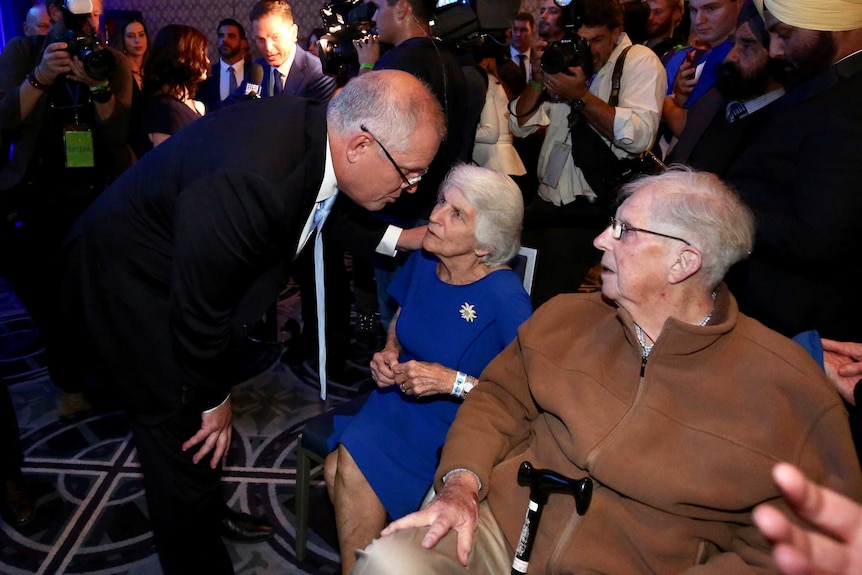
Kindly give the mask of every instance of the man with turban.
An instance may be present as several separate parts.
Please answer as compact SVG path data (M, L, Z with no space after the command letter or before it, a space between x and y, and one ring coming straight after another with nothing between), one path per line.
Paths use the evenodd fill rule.
M781 333L791 335L813 329L831 340L862 342L862 301L858 296L862 270L862 225L862 168L858 148L862 135L862 0L766 0L762 3L764 20L771 37L770 56L779 62L779 78L789 92L767 109L770 118L731 165L726 175L755 213L757 221L756 243L751 257L732 268L727 281L742 311ZM857 432L857 451L862 436Z
M691 109L684 129L668 158L668 163L684 163L696 168L721 175L755 132L761 128L767 114L754 115L782 96L785 91L775 78L769 54L769 34L753 0L745 0L739 11L736 30L731 36L732 48L718 68L715 87L705 94Z

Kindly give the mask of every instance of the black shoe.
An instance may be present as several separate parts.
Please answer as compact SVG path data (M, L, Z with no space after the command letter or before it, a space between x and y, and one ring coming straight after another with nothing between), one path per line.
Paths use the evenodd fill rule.
M5 498L3 507L4 515L7 519L10 525L16 528L23 527L31 523L35 517L36 511L36 503L32 494L24 483L12 480L6 480L5 485Z
M225 512L225 516L221 521L220 531L222 536L233 541L241 543L255 543L264 541L274 536L274 529L271 523L263 519L258 518L246 513L234 511L228 508Z

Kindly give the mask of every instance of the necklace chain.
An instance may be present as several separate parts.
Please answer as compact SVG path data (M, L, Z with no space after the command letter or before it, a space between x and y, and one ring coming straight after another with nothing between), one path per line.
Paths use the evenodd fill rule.
M642 348L642 354L644 359L648 358L655 344L654 343L650 344L646 342L646 335L643 329L636 323L634 325L637 339ZM716 298L716 293L714 290L711 295L713 303L712 308L705 318L698 324L699 327L706 326L711 319L715 311L715 306L714 302Z

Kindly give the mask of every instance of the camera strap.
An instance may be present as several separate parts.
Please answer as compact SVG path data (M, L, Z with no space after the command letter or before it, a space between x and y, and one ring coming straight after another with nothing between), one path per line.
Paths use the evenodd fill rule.
M623 50L616 61L612 77L612 88L610 96L607 103L615 108L618 104L619 100L619 94L621 86L621 80L625 59L628 52L632 47L632 44Z
M615 173L618 168L618 159L612 150L613 144L605 141L583 118L580 111L572 110L569 117L569 123L571 139L571 154L574 165L578 167L592 190L606 205L611 205L615 198L615 187L609 184L609 176ZM607 103L615 108L618 104L624 63L626 54L632 46L628 46L620 54L615 63L612 78L612 87L610 96Z

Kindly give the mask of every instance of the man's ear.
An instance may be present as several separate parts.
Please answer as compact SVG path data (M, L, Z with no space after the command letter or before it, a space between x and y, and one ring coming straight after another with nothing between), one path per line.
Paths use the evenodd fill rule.
M669 270L668 281L671 284L681 283L698 272L702 266L702 255L696 248L689 246L681 252Z
M412 12L412 8L407 0L399 0L395 6L396 15L399 19L403 19L407 17Z
M366 134L362 132L358 132L347 140L347 148L346 152L348 163L356 163L364 154L369 153L371 147L374 143L372 139Z

